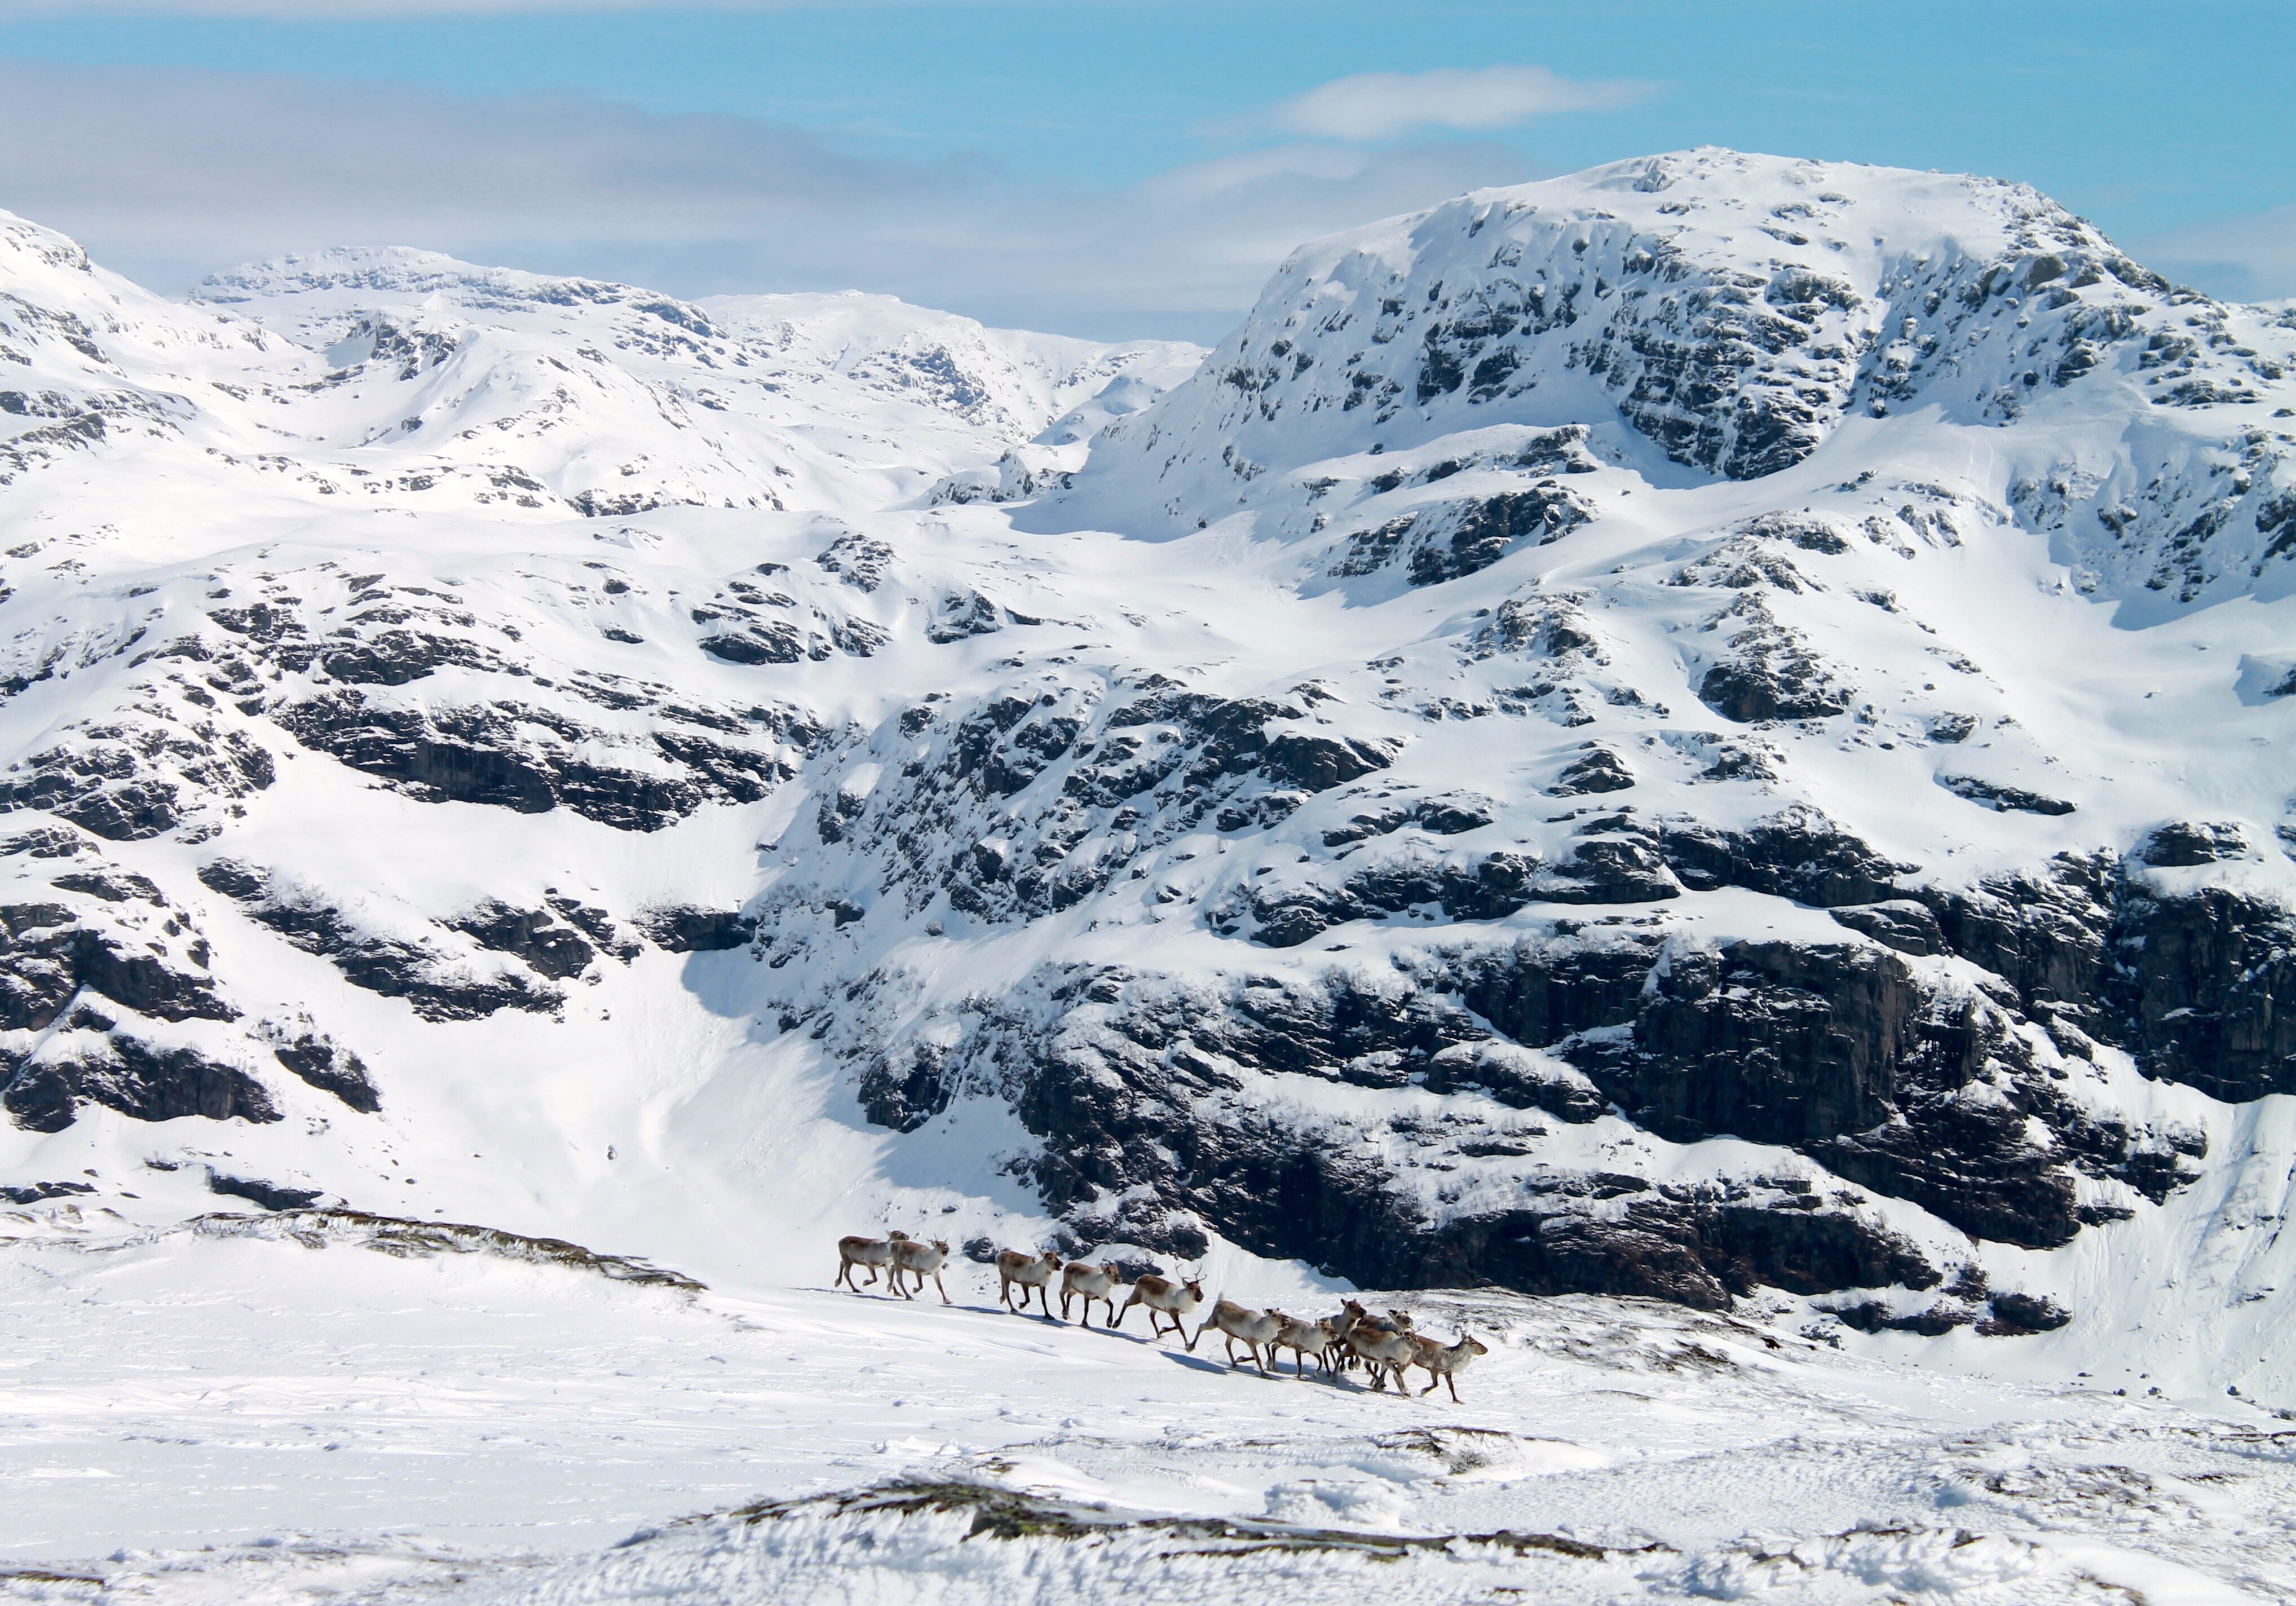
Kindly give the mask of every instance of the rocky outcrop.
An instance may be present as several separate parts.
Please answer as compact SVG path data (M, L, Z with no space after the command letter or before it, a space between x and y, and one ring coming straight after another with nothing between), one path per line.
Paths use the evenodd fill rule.
M736 745L697 733L663 728L652 733L643 766L630 742L613 738L611 745L634 749L633 762L619 766L586 756L598 745L598 733L549 709L530 705L448 707L427 709L379 706L354 689L282 707L272 717L301 744L388 782L424 801L475 803L536 814L563 806L586 817L624 830L659 831L710 800L755 801L791 773L776 751ZM555 742L537 741L536 729L553 732Z
M2196 1139L2101 1119L2065 1095L2016 1019L1978 996L1939 994L1885 946L1740 942L1715 948L1617 926L1600 931L1562 923L1513 942L1445 950L1385 982L1335 968L1311 984L1238 979L1210 994L1107 971L1047 973L1018 991L977 1030L880 1045L860 1083L864 1112L882 1125L913 1130L969 1092L1006 1099L1043 1143L1025 1174L1080 1234L1189 1253L1208 1228L1252 1248L1380 1286L1493 1281L1528 1290L1633 1292L1718 1305L1760 1282L1815 1292L1898 1282L1927 1287L1939 1276L1918 1251L1858 1211L1857 1187L1914 1200L1973 1235L2041 1248L2065 1242L2084 1226L2077 1176L2112 1176L2157 1200L2186 1179ZM1556 1129L1606 1118L1680 1144L1723 1135L1801 1152L1852 1189L1770 1174L1662 1181L1625 1167L1604 1178L1549 1161ZM1310 1116L1282 1091L1293 1079L1337 1083L1386 1096L1365 1114Z
M275 887L269 873L236 861L217 859L201 867L199 877L208 887L235 900L250 918L280 934L297 947L328 960L349 983L384 996L406 999L422 1018L433 1021L480 1019L506 1008L550 1013L563 1005L563 994L530 980L521 971L499 969L489 974L443 949L429 938L414 938L369 930L307 889Z
M266 1089L243 1069L212 1061L192 1047L161 1047L124 1033L113 1033L92 1044L4 1069L0 1102L18 1126L41 1133L59 1131L71 1123L80 1102L96 1102L139 1120L161 1121L195 1116L213 1120L239 1119L260 1124L283 1118Z
M2296 949L2296 918L2279 905L2227 886L2172 888L2145 873L2236 858L2251 851L2234 829L2221 840L2207 826L2178 823L2152 835L2128 864L2109 855L2060 856L2042 872L1989 882L1971 894L1923 894L1950 951L1994 972L2013 988L2023 1012L2099 1041L2127 1048L2148 1072L2235 1102L2296 1089L2296 1021L2284 1004L2292 985L2289 954ZM2211 844L2202 858L2193 844Z

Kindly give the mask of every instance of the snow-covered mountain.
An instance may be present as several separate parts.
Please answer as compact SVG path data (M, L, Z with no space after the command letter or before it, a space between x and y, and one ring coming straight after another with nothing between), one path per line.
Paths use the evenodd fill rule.
M2169 1355L2202 1334L2247 1386L2295 1391L2277 1238L2292 1158L2296 316L2175 290L2035 192L1991 181L1696 151L1475 196L1303 247L1217 351L1023 336L869 296L675 299L398 251L340 251L221 274L184 305L144 295L30 223L0 232L0 742L7 758L0 1171L12 1199L71 1196L160 1220L237 1196L468 1221L613 1245L712 1274L775 1275L857 1224L927 1209L964 1241L1030 1234L1234 1266L1292 1260L1360 1283L1650 1294L1713 1309L1770 1287L1850 1325Z

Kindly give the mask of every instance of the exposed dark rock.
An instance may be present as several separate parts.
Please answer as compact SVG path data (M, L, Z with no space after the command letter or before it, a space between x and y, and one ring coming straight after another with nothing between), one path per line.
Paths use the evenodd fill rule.
M316 1204L324 1195L323 1190L288 1187L258 1179L247 1178L211 1171L207 1183L210 1193L243 1199L271 1211L306 1209Z
M1696 891L1733 885L1822 907L1882 902L1896 896L1898 877L1918 868L1892 862L1816 810L1796 805L1740 833L1690 821L1661 821L1659 841L1664 858L1685 886Z
M2236 823L2173 823L2155 828L2137 846L2133 855L2138 862L2152 867L2187 867L2247 857L2250 852L2243 832Z
M1907 898L1871 905L1833 907L1828 912L1837 923L1861 933L1894 950L1916 956L1931 956L1946 952L1946 942L1936 918L1927 906Z
M53 877L50 883L62 889L82 892L115 904L134 898L155 904L166 903L158 887L147 878L125 872L100 871L71 873Z
M618 930L610 913L546 889L545 902L565 921L588 937L598 947L627 963L642 951L641 945Z
M1562 768L1550 791L1558 796L1596 794L1631 789L1635 784L1635 775L1618 755L1609 750L1589 743L1588 751Z
M1327 830L1322 835L1325 847L1341 847L1414 825L1437 835L1458 835L1490 823L1493 817L1487 804L1480 799L1445 797L1414 799L1354 815L1346 825Z
M790 773L774 752L741 748L670 730L654 732L652 747L680 766L684 774L666 777L657 771L613 767L578 755L602 736L550 709L515 704L434 707L427 710L377 707L354 689L275 709L273 717L307 748L331 754L351 767L380 777L422 801L480 803L533 814L562 806L588 818L625 830L656 831L711 801L754 802ZM521 734L521 724L553 729L562 742L543 744ZM809 727L790 726L790 735L810 736Z
M1408 576L1413 586L1428 586L1476 573L1494 564L1521 543L1548 544L1592 520L1593 509L1582 497L1551 478L1526 488L1472 499L1433 516L1421 515L1414 526L1425 531L1413 549Z
M1845 1325L1862 1332L1903 1332L1928 1337L1939 1336L1972 1323L1978 1317L1974 1307L1951 1298L1939 1299L1919 1308L1901 1313L1877 1300L1855 1301L1833 1307L1833 1314Z
M861 1075L857 1091L864 1115L873 1124L903 1133L914 1131L947 1109L955 1091L952 1085L942 1074L943 1053L932 1044L912 1042L897 1052L880 1052Z
M995 602L975 590L942 596L926 632L928 639L940 645L996 632L1002 628Z
M483 976L467 972L447 955L423 944L363 930L340 911L308 893L280 892L265 873L232 861L214 861L200 869L202 882L239 902L247 916L283 935L297 947L328 959L348 982L382 996L405 999L427 1020L479 1020L506 1007L547 1013L563 1005L563 996L512 971Z
M1653 993L1639 1008L1631 1040L1591 1042L1564 1050L1640 1126L1677 1142L1727 1134L1763 1143L1800 1144L1868 1127L1887 1118L1896 1094L1898 1068L1918 1043L1914 1025L1923 1000L1906 965L1893 956L1861 947L1740 942L1718 951L1680 951L1652 973Z
M491 950L515 955L544 977L562 980L579 974L596 957L596 950L575 930L556 922L547 911L518 909L499 900L491 900L446 922Z
M1483 1091L1504 1104L1521 1109L1538 1109L1572 1123L1591 1122L1608 1107L1598 1088L1582 1074L1553 1058L1535 1055L1510 1043L1456 1044L1428 1057L1422 1082L1431 1092Z
M26 855L37 858L70 857L89 845L77 832L61 827L41 826L24 832L0 844L0 855L9 856Z
M1972 894L1924 893L1951 951L2004 978L2025 1011L2131 1051L2145 1071L2236 1102L2296 1089L2296 1014L2281 1003L2295 985L2296 920L2278 905L2221 887L2171 895L2119 870L2109 857L2059 856L2046 872L1992 881ZM2185 841L2172 839L2175 857L2195 851Z
M1939 775L1937 783L1956 796L1999 812L2021 812L2046 815L2063 815L2075 812L2075 804L2007 785L1964 775Z
M0 906L0 1029L45 1029L85 988L142 1015L174 1022L192 1019L233 1020L240 1012L216 993L214 980L203 971L176 967L170 954L154 954L143 935L126 927L100 929L81 922L74 912L60 905L37 904Z
M849 531L840 536L815 559L819 567L864 592L873 592L882 583L895 557L892 548L880 540Z
M701 651L726 661L745 665L794 664L804 660L808 655L806 640L793 627L775 621L758 622L742 633L713 635L699 643Z
M1813 659L1784 652L1724 660L1710 668L1696 691L1701 701L1724 717L1742 723L1787 719L1824 718L1847 711L1854 693L1834 681Z
M640 928L657 946L672 953L723 951L745 946L755 936L757 920L738 911L713 910L690 906L677 906L644 912L637 918Z
M1989 1315L1977 1324L1977 1332L1988 1336L2021 1336L2057 1330L2068 1324L2071 1315L2050 1297L2013 1292L1995 1292L1989 1301Z
M237 732L204 725L185 726L142 718L86 725L74 732L72 740L25 759L22 773L0 781L0 811L42 808L111 841L141 840L159 835L184 823L187 795L204 803L239 798L270 786L275 775L271 754Z
M36 1184L0 1185L0 1199L17 1205L28 1205L53 1199L93 1193L95 1190L92 1184L75 1182L44 1182Z
M323 648L314 660L328 677L348 684L399 685L426 677L443 667L452 666L490 671L503 667L498 654L482 644L463 638L390 627L341 645Z
M353 1243L400 1258L483 1253L516 1262L567 1267L641 1286L664 1287L689 1292L705 1292L705 1285L687 1276L635 1258L600 1253L568 1241L531 1237L467 1224L398 1218L337 1208L281 1209L267 1215L218 1214L198 1217L192 1225L204 1235Z
M368 1076L367 1068L357 1054L340 1047L322 1033L305 1032L291 1040L275 1041L273 1053L280 1064L312 1087L332 1094L350 1108L362 1113L375 1113L380 1108L380 1098Z
M159 1121L190 1116L262 1123L282 1119L266 1090L243 1070L210 1061L191 1048L162 1049L125 1034L114 1034L99 1048L73 1058L42 1061L17 1068L0 1093L0 1102L20 1127L44 1132L59 1131L71 1123L78 1102L95 1102L137 1119Z
M2120 901L2111 938L2112 968L2103 979L2105 997L2121 1018L2128 1041L2148 1073L2194 1086L2218 1098L2237 1102L2296 1090L2296 1012L2286 1002L2296 996L2296 922L2285 910L2223 888L2206 888L2190 896L2168 897L2130 883Z

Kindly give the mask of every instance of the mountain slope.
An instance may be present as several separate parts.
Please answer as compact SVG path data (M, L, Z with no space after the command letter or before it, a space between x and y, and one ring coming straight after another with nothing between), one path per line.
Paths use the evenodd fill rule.
M2032 191L1978 180L1697 151L1474 197L1303 248L1218 351L1085 348L862 298L670 299L398 252L343 252L225 274L181 307L106 279L29 225L12 230L5 332L34 375L8 392L4 686L10 807L4 1174L25 1191L83 1177L183 1209L227 1184L423 1209L764 1275L888 1209L936 1210L955 1241L1037 1233L1236 1266L1297 1259L1356 1282L1651 1294L1717 1308L1769 1285L1855 1326L2095 1340L2164 1297L2284 1388L2287 1362L2248 1307L2277 1310L2289 1027L2296 319L2175 291Z

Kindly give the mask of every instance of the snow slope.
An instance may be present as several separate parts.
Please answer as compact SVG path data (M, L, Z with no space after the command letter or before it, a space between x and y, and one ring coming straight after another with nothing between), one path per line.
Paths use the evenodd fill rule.
M1406 1586L1434 1600L1488 1600L1503 1586L1554 1600L2091 1601L2132 1588L2152 1600L2268 1600L2288 1588L2286 1434L2253 1405L2172 1404L2134 1371L2039 1383L1961 1369L1987 1341L1964 1336L1945 1365L1906 1366L1871 1354L1906 1340L1816 1343L1762 1308L1727 1317L1639 1302L1484 1295L1419 1301L1429 1324L1471 1323L1493 1351L1461 1381L1463 1405L1229 1372L1215 1351L1045 1323L997 1312L982 1283L956 1279L953 1308L798 1288L701 1297L488 1254L406 1257L247 1219L151 1234L87 1218L5 1257L8 1536L0 1600L1071 1601L1137 1590L1149 1599L1352 1600L1364 1588Z
M2006 1376L1966 1420L2005 1432L2124 1370L2181 1399L2176 1430L2226 1454L2202 1409L2296 1408L2280 1234L2296 1152L2290 563L2296 544L2296 320L2169 287L2043 196L1989 181L1696 151L1484 194L1302 248L1220 348L1086 346L856 296L674 299L394 250L336 251L221 274L184 305L144 295L28 222L0 227L1 1188L29 1223L4 1259L33 1312L77 1310L103 1266L160 1288L314 1281L278 1317L318 1323L352 1295L300 1247L165 1234L206 1211L342 1209L563 1240L670 1267L783 1326L955 1343L960 1315L848 1316L814 1294L841 1232L926 1225L961 1250L1028 1241L1192 1266L1244 1299L1324 1302L1339 1287L1510 1288L1473 1319L1552 1325L1636 1294L1630 1327L1818 1341L1785 1392L1715 1407L1741 1428L1826 1421L1836 1344L1861 1367L1860 1432L1948 1377ZM762 1594L869 1533L942 1520L820 1509L759 1551L739 1527L677 1528L545 1587L631 1589L734 1568ZM976 1413L884 1463L774 1461L738 1496L841 1491L1006 1446ZM740 1499L676 1470L684 1432L663 1430L578 1537ZM1775 1521L1879 1590L1952 1572L1949 1540L1841 1539L1864 1512ZM1554 1585L1590 1599L1781 1578L1712 1532L1680 1530L1667 1566ZM1247 1479L1242 1504L1078 1484L1122 1510L1337 1521ZM2076 1598L2089 1559L2021 1551L2009 1571L1921 1586ZM105 1545L44 1514L1 1541L88 1555ZM426 1514L347 1522L290 1500L257 1525L360 1533ZM595 1319L647 1345L668 1295L633 1294ZM217 1536L192 1515L103 1532L167 1548ZM572 1294L528 1280L501 1297L530 1332ZM544 1520L521 1472L484 1545ZM386 1545L340 1565L410 1580L433 1563ZM186 1316L185 1349L230 1355L242 1330ZM847 1353L818 1387L848 1401L876 1388ZM2095 1544L2122 1497L2066 1496ZM1095 1410L1174 1366L1141 1352ZM1421 1532L1410 1493L1357 1527ZM1830 1477L1778 1449L1781 1492ZM66 1364L111 1317L37 1351ZM2220 1586L2270 1593L2274 1556ZM584 1465L616 1459L570 1413ZM1014 1588L1001 1562L951 1590Z

